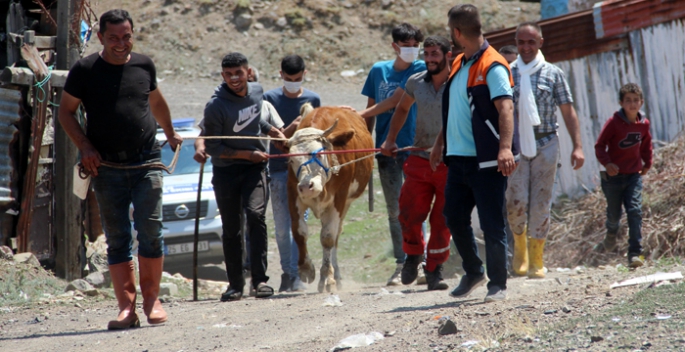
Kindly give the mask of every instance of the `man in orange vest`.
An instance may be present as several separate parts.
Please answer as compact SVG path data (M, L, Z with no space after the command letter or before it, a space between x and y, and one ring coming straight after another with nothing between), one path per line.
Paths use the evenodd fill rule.
M512 93L513 81L507 62L483 37L478 9L471 4L453 6L448 15L450 31L455 46L463 48L463 53L456 57L443 95L442 112L442 131L436 140L431 153L431 166L435 168L442 158L449 169L445 191L445 204L443 212L454 242L463 260L464 275L458 287L451 292L452 297L466 297L476 288L485 282L483 262L479 257L471 223L471 212L476 205L486 245L487 274L490 280L485 302L506 300L506 236L503 210L508 176L515 170L518 153L518 145L514 122Z

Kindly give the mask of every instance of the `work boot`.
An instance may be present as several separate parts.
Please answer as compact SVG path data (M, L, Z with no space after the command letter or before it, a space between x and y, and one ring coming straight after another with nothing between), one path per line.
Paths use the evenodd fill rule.
M135 310L136 293L134 269L134 265L132 261L111 265L110 264L109 269L114 290L120 311L116 320L113 320L108 323L108 330L128 329L129 328L140 327L140 322Z
M394 272L391 276L387 282L386 286L397 286L401 285L401 280L400 278L403 267L404 264L397 264Z
M528 242L529 262L529 266L527 274L529 278L544 278L545 276L543 261L543 255L545 242L546 240L544 239L528 238Z
M423 260L422 255L407 255L406 259L403 265L401 272L401 282L405 285L409 285L415 281L418 275L419 270L419 266Z
M527 275L529 267L529 257L527 239L527 232L524 227L524 231L520 234L514 234L514 250L512 264L512 269L515 275L519 276L523 276Z
M617 234L615 233L611 233L607 232L602 242L598 243L594 248L595 251L600 253L605 252L613 252L616 248L617 243L616 238L617 240Z
M139 255L139 266L140 286L143 297L143 309L149 324L160 324L167 321L167 315L158 299L163 268L163 263L164 257L156 258L147 258Z
M432 272L427 270L425 266L423 267L425 275L426 282L429 290L445 290L449 287L444 281L441 274L442 274L443 267L440 263Z

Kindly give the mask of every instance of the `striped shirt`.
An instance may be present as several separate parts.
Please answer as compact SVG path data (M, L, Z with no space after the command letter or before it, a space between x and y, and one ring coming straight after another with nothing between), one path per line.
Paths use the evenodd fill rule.
M572 95L564 73L560 68L550 63L546 62L541 69L531 76L531 84L536 96L535 98L541 123L539 126L534 126L535 133L544 134L549 133L551 134L535 141L539 149L551 140L556 137L556 132L559 126L557 120L556 113L556 107L564 104L573 103ZM511 69L515 85L513 90L515 115L518 119L518 104L520 92L520 81L521 77L515 60L511 65Z

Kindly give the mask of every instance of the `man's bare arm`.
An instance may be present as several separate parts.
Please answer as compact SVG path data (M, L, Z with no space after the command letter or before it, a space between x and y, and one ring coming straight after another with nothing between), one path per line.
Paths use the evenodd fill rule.
M167 138L167 140L172 150L175 150L177 146L182 143L182 137L174 131L171 119L171 114L168 105L159 88L158 88L150 92L149 97L150 109L155 119L163 130Z
M374 99L374 104L368 105L366 109L360 112L360 114L363 118L367 119L383 113L396 107L400 101L404 93L403 89L398 87L394 92L392 96L376 104ZM369 100L373 100L370 97Z
M498 111L499 115L498 121L500 138L499 144L498 163L498 171L501 171L504 176L508 176L511 175L517 166L511 149L512 147L514 124L513 113L513 101L509 98L502 98L494 101L495 106Z
M575 109L571 103L559 105L566 126L573 143L573 150L571 156L571 164L575 170L576 170L582 167L585 159L582 147L582 142L580 132L579 121Z
M391 118L388 134L381 147L383 155L391 156L394 150L397 149L396 140L397 136L404 125L408 116L409 111L415 99L407 94L403 94Z
M100 155L85 134L76 117L76 113L82 101L63 90L60 104L58 118L61 125L69 137L79 150L81 154L81 164L90 174L97 176L97 170L102 160Z

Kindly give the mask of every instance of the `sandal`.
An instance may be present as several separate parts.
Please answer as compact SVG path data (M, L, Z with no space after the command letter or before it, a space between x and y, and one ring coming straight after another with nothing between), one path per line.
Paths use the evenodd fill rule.
M255 290L256 292L256 298L264 298L272 296L274 293L274 289L266 284L266 283L263 282L258 284Z

